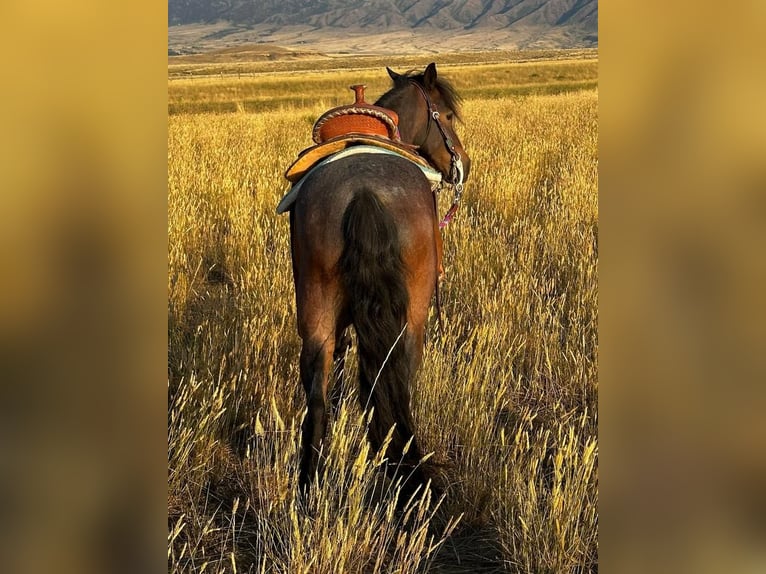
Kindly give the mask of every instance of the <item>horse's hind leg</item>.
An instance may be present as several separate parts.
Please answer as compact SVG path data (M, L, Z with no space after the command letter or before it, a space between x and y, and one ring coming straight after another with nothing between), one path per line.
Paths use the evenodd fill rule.
M347 353L351 345L351 337L348 328L340 328L337 333L334 353L333 354L333 376L332 387L330 393L330 398L333 414L337 414L343 390L342 385L345 368L345 361Z
M305 488L311 481L318 468L319 454L326 429L328 417L326 395L328 375L331 370L334 341L331 337L322 341L312 339L304 342L300 358L301 379L307 398L307 413L302 424L302 455L300 471L300 485Z
M411 380L415 378L420 368L424 353L425 331L430 303L437 279L439 256L438 249L434 252L405 252L404 258L409 271L408 275L410 279L407 286L409 296L406 331L404 342ZM424 484L430 478L434 478L432 464L420 462L422 455L421 445L415 436L412 424L412 415L409 402L410 392L407 392L407 402L402 401L402 408L396 411L397 416L396 423L402 430L400 441L411 441L409 450L402 457L401 462L403 469L409 473L409 480L404 485L402 493L405 501L418 486ZM424 238L418 245L427 246L431 244ZM432 492L438 492L439 488L432 484Z
M312 480L318 469L321 444L325 434L328 420L327 395L329 376L332 370L335 336L334 313L329 310L314 312L309 317L304 316L299 319L299 329L303 343L300 358L300 375L307 399L307 412L302 427L302 454L299 481L304 490Z

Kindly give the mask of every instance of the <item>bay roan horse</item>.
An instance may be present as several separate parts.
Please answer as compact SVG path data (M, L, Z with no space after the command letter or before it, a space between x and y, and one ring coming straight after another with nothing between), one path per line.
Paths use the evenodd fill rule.
M429 181L414 163L397 155L362 153L324 164L306 177L290 214L291 241L298 329L302 341L300 376L307 398L308 411L302 426L301 488L305 491L318 469L321 442L328 422L328 391L335 358L342 356L350 342L345 330L352 324L357 335L361 406L375 408L367 434L373 448L379 449L393 425L394 431L386 453L391 474L399 472L403 482L402 496L409 496L428 476L419 463L422 453L413 433L409 385L422 359L425 325L441 262L441 238L438 226L437 206ZM433 62L421 73L398 74L388 69L394 85L375 104L398 112L401 140L414 146L449 182L465 179L470 169L470 161L452 126L458 116L459 97L449 83L438 77ZM405 455L403 448L412 439Z

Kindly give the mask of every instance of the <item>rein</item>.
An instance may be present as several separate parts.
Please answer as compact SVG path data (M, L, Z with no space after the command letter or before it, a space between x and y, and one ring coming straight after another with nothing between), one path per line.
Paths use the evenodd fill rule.
M455 191L453 203L438 225L440 229L449 224L457 210L461 199L464 187L463 181L464 177L464 170L461 157L455 148L453 141L446 132L443 125L439 120L440 114L427 93L419 83L412 81L411 82L419 91L425 100L428 111L428 115L426 131L423 142L419 147L422 149L422 145L428 140L428 136L430 132L431 120L433 120L439 130L445 145L451 157L450 182Z

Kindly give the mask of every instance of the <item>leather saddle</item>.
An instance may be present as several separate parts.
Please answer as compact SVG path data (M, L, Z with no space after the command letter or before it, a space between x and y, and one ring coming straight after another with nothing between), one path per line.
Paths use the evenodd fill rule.
M434 187L441 182L441 174L432 167L429 162L417 153L416 147L402 142L399 137L398 122L398 115L392 110L369 104L364 101L364 85L354 85L350 88L355 92L355 102L350 105L337 107L327 111L315 122L312 132L312 137L316 144L300 152L298 157L285 172L285 177L292 185L277 207L277 213L283 213L291 207L297 196L302 180L310 171L321 163L329 161L343 153L358 146L358 153L383 153L396 154L418 165Z

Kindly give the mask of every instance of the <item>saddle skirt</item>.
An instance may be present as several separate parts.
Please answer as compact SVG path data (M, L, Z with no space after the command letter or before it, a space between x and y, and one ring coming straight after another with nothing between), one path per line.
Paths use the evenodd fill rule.
M302 151L298 158L288 169L285 174L286 179L291 182L291 186L277 206L276 213L281 214L287 212L296 200L303 182L312 171L325 164L353 155L366 153L394 155L406 159L419 167L434 189L442 182L442 174L436 170L423 158L407 148L402 144L386 138L368 135L354 134L332 139Z

